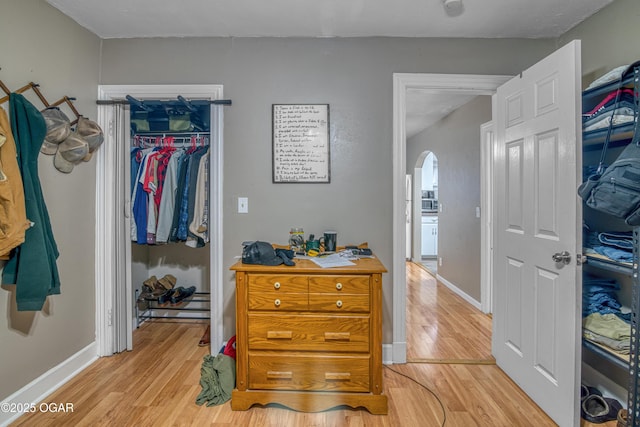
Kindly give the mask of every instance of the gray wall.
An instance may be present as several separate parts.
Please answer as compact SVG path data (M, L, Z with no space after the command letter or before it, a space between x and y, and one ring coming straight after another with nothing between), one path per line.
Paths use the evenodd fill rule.
M640 60L640 46L638 42L640 35L640 2L636 0L616 0L610 5L561 36L558 40L558 46L562 46L574 39L582 39L582 60L583 82L585 87L594 80L616 66L628 64Z
M95 224L95 160L78 165L69 176L58 172L53 166L52 157L42 155L39 159L39 172L43 190L60 256L57 263L61 280L61 295L49 297L42 312L17 312L15 302L15 286L1 285L0 290L0 393L0 401L91 343L95 340L94 232ZM97 111L95 103L99 71L100 39L41 0L0 0L0 79L13 91L32 81L40 84L45 97L52 103L65 95L78 98L75 104L79 112L95 120ZM24 94L37 108L45 108L30 90ZM1 106L8 110L8 103Z
M277 243L286 243L291 226L302 226L307 234L332 229L338 230L339 244L368 242L390 272L384 276L384 342L391 343L392 319L392 76L394 72L509 74L531 65L555 48L552 40L480 40L360 38L327 39L240 38L180 39L164 39L104 40L101 84L219 83L224 85L225 97L232 99L234 105L225 109L224 182L224 266L231 266L240 253L242 240L260 239ZM330 103L331 184L272 184L271 179L271 107L273 103ZM233 274L225 272L225 335L231 334L235 327ZM237 196L249 197L249 214L235 214Z
M40 83L50 100L68 94L77 97L80 111L94 118L98 78L102 84L223 83L226 96L234 100L225 115L224 263L231 266L243 240L256 238L285 243L290 226L303 226L306 232L319 232L326 228L338 229L340 244L367 240L390 270L392 263L392 148L392 72L512 74L520 71L576 36L584 38L585 72L607 69L612 62L638 59L638 1L619 0L558 40L507 40L383 38L339 39L144 39L103 41L102 67L99 40L41 0L0 0L0 29L0 79L14 89L32 80ZM52 297L47 311L29 315L16 313L11 287L0 288L0 306L4 311L4 324L0 324L0 398L7 396L93 341L95 325L94 271L95 161L81 165L69 176L58 174L46 158L40 160L40 172L54 230L61 250L59 265L62 278L62 295ZM324 102L331 105L332 184L315 185L271 184L271 103ZM392 319L392 271L388 272L384 284L384 342L391 343ZM225 274L225 335L234 329L233 275ZM250 214L242 215L234 213L236 196L249 196Z
M438 274L476 300L480 302L480 261L481 243L480 239L481 221L475 214L475 208L480 206L481 149L480 138L480 125L491 120L491 96L478 96L427 129L411 138L407 142L407 173L412 173L420 154L427 150L432 152L438 157L438 179L439 201L444 208L438 219L438 257L444 261L438 268Z

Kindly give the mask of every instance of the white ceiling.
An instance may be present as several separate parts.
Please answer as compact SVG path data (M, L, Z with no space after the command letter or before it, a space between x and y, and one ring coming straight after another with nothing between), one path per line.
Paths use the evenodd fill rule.
M350 37L373 36L507 38L548 38L558 36L614 0L462 0L464 9L456 18L447 16L441 0L107 0L46 0L77 22L102 38L114 38L187 36L282 37Z
M416 89L408 89L406 95L406 120L405 129L407 138L410 138L468 102L476 96L474 95L465 95L448 93L436 92L428 90Z
M462 8L447 12L443 6L443 0L107 0L46 0L52 5L84 27L102 38L165 37L366 37L373 36L406 37L519 38L555 38L615 0L462 0ZM407 93L407 135L412 135L470 100L447 95L436 95L437 99L428 94L416 92Z

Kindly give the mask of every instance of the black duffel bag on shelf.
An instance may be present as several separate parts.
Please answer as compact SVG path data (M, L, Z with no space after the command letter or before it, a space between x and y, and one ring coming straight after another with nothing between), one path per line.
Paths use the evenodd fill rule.
M614 109L612 113L597 172L578 187L578 194L585 202L588 207L624 220L627 225L634 226L640 225L640 123L637 110L638 94L635 93L636 110L634 132L631 143L626 147L611 165L602 170L612 130ZM638 79L637 62L633 68L622 74L616 98L616 105L620 96L623 77L630 71L635 73Z

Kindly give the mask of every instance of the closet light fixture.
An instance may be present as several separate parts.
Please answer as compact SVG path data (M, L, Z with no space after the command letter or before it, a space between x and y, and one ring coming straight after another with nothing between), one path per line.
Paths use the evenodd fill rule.
M442 0L443 5L445 12L448 16L453 17L461 15L464 11L464 6L462 0Z

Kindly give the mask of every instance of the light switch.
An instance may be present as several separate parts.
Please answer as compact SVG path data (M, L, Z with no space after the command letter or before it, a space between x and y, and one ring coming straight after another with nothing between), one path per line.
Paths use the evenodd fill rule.
M238 197L238 213L248 213L248 198L246 197Z
M480 218L481 214L480 209L480 207L477 207L475 208L476 218Z

